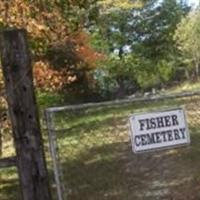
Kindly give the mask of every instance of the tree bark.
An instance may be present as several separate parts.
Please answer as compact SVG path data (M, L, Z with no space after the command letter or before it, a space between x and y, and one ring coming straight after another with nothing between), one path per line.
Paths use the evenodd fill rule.
M45 159L38 115L33 85L33 79L30 55L28 49L26 31L24 30L8 30L0 33L0 46L1 58L7 98L11 120L15 147L16 149L17 163L18 171L22 193L22 200L51 200L50 189L48 181L48 176Z
M3 148L3 144L2 139L3 141L2 136L2 131L3 133L2 128L4 127L2 127L0 123L0 154L0 158L2 155ZM2 122L1 121L1 117L0 119L0 122L1 124Z

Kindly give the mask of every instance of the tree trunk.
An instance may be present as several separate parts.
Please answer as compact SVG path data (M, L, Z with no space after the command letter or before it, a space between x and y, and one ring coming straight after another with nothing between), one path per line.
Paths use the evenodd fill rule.
M188 81L190 81L190 77L189 70L187 69L185 69L185 76Z
M196 78L198 81L199 77L199 65L200 64L196 63Z
M0 115L0 158L2 156L3 150L3 141L2 136L3 138L2 134L3 136L2 132L3 134L2 120Z
M23 200L49 200L51 199L49 183L48 182L48 176L44 154L38 115L35 96L34 93L32 72L31 61L27 45L26 30L8 30L0 33L0 44L1 58L8 103L12 126L13 134L17 157L17 164Z
M118 76L117 81L119 87L117 93L117 98L121 98L125 97L126 92L125 91L124 81L123 78L119 77Z

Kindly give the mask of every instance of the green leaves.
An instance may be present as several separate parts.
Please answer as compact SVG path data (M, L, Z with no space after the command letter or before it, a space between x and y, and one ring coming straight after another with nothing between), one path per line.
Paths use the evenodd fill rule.
M197 11L192 11L189 15L182 19L180 23L177 27L176 34L175 32L174 39L178 48L181 52L183 57L183 62L188 64L186 65L188 69L192 66L193 70L196 69L196 73L197 77L199 74L198 70L199 72L200 56L200 10L195 10Z
M94 45L100 50L107 54L107 60L102 64L104 71L106 68L106 74L116 81L118 86L128 87L127 83L137 86L135 88L149 89L153 87L160 87L161 84L166 84L174 78L178 67L176 65L178 54L176 47L174 44L173 36L177 25L181 19L187 12L187 6L177 2L176 0L165 0L161 2L156 0L154 1L148 1L144 6L139 8L131 7L126 7L126 9L122 9L122 5L118 5L119 1L114 1L114 5L113 8L109 2L111 1L106 1L107 8L107 12L102 12L100 18L96 31L91 31L94 37Z

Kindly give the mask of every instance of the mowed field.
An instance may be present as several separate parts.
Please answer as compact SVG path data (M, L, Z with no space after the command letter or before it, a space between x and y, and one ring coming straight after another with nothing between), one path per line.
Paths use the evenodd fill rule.
M65 194L68 200L173 200L200 200L200 108L200 96L194 96L179 99L151 102L140 102L125 106L105 107L90 109L66 111L55 113L54 120L56 130L59 156L63 172L63 183L65 186ZM135 113L174 107L184 106L186 110L188 123L191 136L191 143L189 146L139 154L133 154L131 146L129 128L129 115ZM15 169L4 169L0 171L0 200L16 200L20 199L18 181ZM48 148L45 148L48 158L48 164L50 176L52 175L52 165L49 157ZM52 191L55 193L53 181L51 178ZM44 130L44 137L47 145L46 133Z

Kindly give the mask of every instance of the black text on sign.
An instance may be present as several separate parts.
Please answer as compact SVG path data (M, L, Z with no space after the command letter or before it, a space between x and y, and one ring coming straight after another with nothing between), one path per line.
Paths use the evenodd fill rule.
M157 149L167 148L172 147L184 145L190 143L190 138L188 129L184 110L181 107L176 109L168 110L167 111L155 112L139 114L135 114L130 117L131 131L131 135L132 145L134 152L139 152Z

